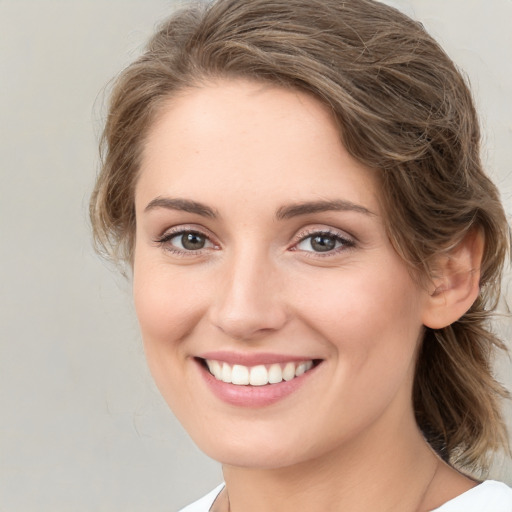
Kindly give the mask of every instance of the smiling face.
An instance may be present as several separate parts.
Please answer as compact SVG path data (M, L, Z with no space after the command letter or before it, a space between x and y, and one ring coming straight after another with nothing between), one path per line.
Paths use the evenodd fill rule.
M384 442L415 427L411 399L416 352L422 333L426 294L411 278L407 268L391 246L385 231L374 172L353 159L341 145L335 124L324 107L316 100L300 92L244 81L223 81L186 91L171 100L149 133L136 190L137 231L134 259L134 298L149 366L163 396L198 446L213 458L232 465L275 468L308 460L370 438Z

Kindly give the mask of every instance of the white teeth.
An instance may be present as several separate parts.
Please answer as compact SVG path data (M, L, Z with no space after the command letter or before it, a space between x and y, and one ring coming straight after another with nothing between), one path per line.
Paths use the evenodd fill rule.
M285 381L289 381L293 379L295 376L295 364L291 362L290 362L285 365L283 372L283 378Z
M280 365L278 364L272 364L269 369L268 374L268 382L271 384L280 383L283 379L282 370Z
M306 364L304 363L302 363L298 365L295 370L295 376L297 376L297 377L305 373L306 369Z
M232 369L231 382L237 385L249 385L249 370L247 367L240 365L234 365Z
M258 365L250 369L249 384L255 386L262 386L268 384L268 374L267 370L264 365Z
M221 378L222 381L227 383L231 383L232 373L232 371L231 366L226 363L223 363L222 367Z
M240 385L263 386L269 384L276 384L285 381L289 381L302 375L313 367L313 361L311 360L298 363L288 362L284 366L276 363L269 366L259 365L252 367L248 367L236 364L232 366L225 362L221 362L214 360L205 360L211 374L218 380L236 385Z
M215 377L218 380L222 380L222 367L220 363L217 361L213 360L211 361L207 361L207 364L210 371Z

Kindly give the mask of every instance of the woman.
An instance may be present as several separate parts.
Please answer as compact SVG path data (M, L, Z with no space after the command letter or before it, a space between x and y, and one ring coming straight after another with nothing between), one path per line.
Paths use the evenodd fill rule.
M470 93L452 62L420 25L392 8L370 0L220 0L208 6L190 6L171 17L153 37L145 54L122 73L114 88L104 138L104 162L90 205L97 243L109 254L132 265L135 303L149 366L163 396L199 447L223 465L225 484L185 511L307 511L511 511L512 490L497 482L476 480L492 452L508 446L499 401L507 393L492 377L489 360L494 349L503 345L486 326L498 296L501 271L508 247L508 228L496 189L483 172L479 157L479 128Z

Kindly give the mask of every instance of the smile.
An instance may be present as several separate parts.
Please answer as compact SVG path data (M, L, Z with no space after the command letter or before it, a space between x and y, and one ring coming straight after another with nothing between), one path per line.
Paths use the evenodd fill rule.
M313 360L298 362L276 363L268 365L245 366L240 364L231 364L221 361L206 359L205 362L210 373L219 381L240 386L263 386L271 384L278 384L284 381L288 382L302 375L315 366Z

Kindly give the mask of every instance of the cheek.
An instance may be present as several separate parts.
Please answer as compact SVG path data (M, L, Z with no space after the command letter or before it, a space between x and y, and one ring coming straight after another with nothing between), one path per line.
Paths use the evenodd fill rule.
M171 273L169 267L165 265L145 264L144 259L135 257L133 283L134 303L142 337L147 363L155 382L161 393L172 409L179 409L191 399L182 389L186 389L185 382L187 377L184 371L188 355L184 341L193 330L196 322L199 301L196 294L186 293L189 288L180 282L179 278Z
M420 324L420 312L419 291L405 269L387 269L382 271L365 268L347 268L322 277L321 279L296 276L297 303L302 303L301 310L310 312L311 318L316 318L326 326L336 324L347 329L352 327L355 331L388 329L399 330Z
M337 428L345 432L353 432L378 418L387 408L389 404L397 404L409 410L417 347L422 331L419 296L407 273L393 272L387 273L367 271L360 274L352 269L346 276L338 275L311 288L302 308L307 323L320 333L322 341L328 344L332 357L328 359L332 380L326 395L335 436Z
M174 298L172 293L165 292L166 288L164 282L154 279L151 273L140 271L135 267L134 274L133 291L135 307L144 341L153 340L159 340L167 337L171 331L177 332L180 328L175 324L176 318L176 306L180 303Z
M186 361L186 344L182 342L193 329L195 313L197 304L193 308L189 302L187 293L183 293L188 288L180 286L176 279L169 275L169 269L151 265L146 265L136 259L134 266L133 291L135 308L138 319L148 366L160 391L171 407L176 407L175 401L180 398L175 391L181 385L182 369Z
M403 375L411 366L422 330L420 292L403 266L388 265L387 271L373 270L367 266L363 269L350 268L329 276L314 284L303 281L301 288L307 288L308 292L302 294L302 312L307 323L315 328L329 344L338 362L339 371L356 379L365 378L369 383L378 378L385 379L391 367Z
M136 257L134 267L133 289L134 303L142 334L145 344L162 342L167 343L175 342L185 337L192 327L194 318L199 315L201 294L197 290L191 291L190 280L181 278L176 272L171 272L169 266L156 264L146 264L143 257Z

